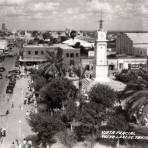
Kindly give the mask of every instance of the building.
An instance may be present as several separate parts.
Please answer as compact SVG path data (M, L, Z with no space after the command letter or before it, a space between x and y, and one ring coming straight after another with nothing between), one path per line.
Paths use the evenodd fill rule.
M143 46L142 44L142 46L138 44L137 47L135 44L133 48L134 52L134 55L138 57L147 57L148 55L148 44L147 46Z
M128 38L128 35L124 33L108 33L107 35L108 43L108 47L110 50L111 48L113 52L114 51L118 54L134 55L133 54L133 43L132 38L131 40L129 36Z
M146 69L147 69L147 57L143 57L127 56L118 56L120 57L116 57L108 58L107 60L108 68L110 73L115 72L119 72L123 70L124 69L130 69L128 68L137 69L141 67L141 66ZM94 65L94 57L81 57L81 63L83 67L88 66L90 70L91 68L92 70L92 65Z
M147 57L142 57L126 56L120 56L122 57L113 58L109 58L108 60L109 70L115 72L113 71L117 71L119 72L123 70L124 69L140 69L138 68L142 67L146 69L147 67Z
M2 23L2 28L1 28L4 33L6 30L6 24L4 23Z
M25 45L23 46L20 58L20 62L24 65L24 64L27 65L34 65L46 62L47 60L46 56L47 52L47 51L56 52L58 48L62 50L63 61L66 66L73 65L81 64L80 63L80 49L77 49L72 47L65 44L55 44L51 46L40 44L38 45Z
M127 33L127 34L133 41L133 54L137 56L148 56L148 33L144 32L142 33L138 32L140 33Z
M55 44L51 46L49 46L50 50L53 49L55 49L60 48L63 52L63 61L66 66L75 65L79 65L80 63L80 49L78 48L74 48L65 44Z
M46 56L45 58L46 52L49 48L49 46L39 45L24 45L22 49L20 58L19 60L21 64L26 65L32 65L36 64L35 65L46 61Z
M4 39L2 40L0 40L0 53L2 53L7 54L8 52L8 41Z
M81 46L82 46L87 49L87 48L91 48L94 47L94 43L91 43L77 38L71 39L73 38L69 39L63 42L63 43L68 45L71 46L75 46L78 42L80 45Z

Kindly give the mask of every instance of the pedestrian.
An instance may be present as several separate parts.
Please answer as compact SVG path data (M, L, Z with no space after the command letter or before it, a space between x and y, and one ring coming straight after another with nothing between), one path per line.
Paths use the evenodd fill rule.
M6 129L4 128L2 128L1 133L2 137L6 137Z
M7 116L9 114L9 110L7 110L6 113Z
M19 142L17 138L16 141L16 142L19 147Z
M23 106L21 105L19 105L21 111L22 109L23 111Z
M14 103L12 102L11 108L14 108Z
M28 110L26 113L26 117L29 117L30 114Z
M24 146L27 142L25 138L23 140L23 144Z
M32 141L30 140L28 140L28 147L31 148L32 146Z
M31 98L29 96L28 101L28 106L30 104L30 100Z
M25 96L24 101L24 105L28 104L27 103L27 98Z

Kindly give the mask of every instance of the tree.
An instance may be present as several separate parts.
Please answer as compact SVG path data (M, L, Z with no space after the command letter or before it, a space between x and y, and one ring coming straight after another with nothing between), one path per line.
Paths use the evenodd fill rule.
M62 57L63 55L62 50L59 48L57 48L57 52L53 52L47 51L47 54L46 59L47 57L47 62L41 65L39 69L39 71L43 72L45 77L46 74L47 75L50 77L54 78L58 76L64 76L65 74L65 69L63 63L63 57Z
M105 85L99 84L95 84L97 85L93 86L89 93L89 97L90 101L89 103L81 102L79 109L77 120L80 122L80 126L76 127L75 131L77 135L81 138L84 136L88 135L92 135L92 137L97 136L100 132L100 127L101 127L103 122L106 121L108 121L112 111L114 103L117 98L116 97L116 93L109 87Z
M73 40L76 36L76 33L78 33L74 30L73 29L70 33L70 36Z
M70 99L74 100L77 94L77 89L75 87L68 79L56 78L57 79L52 79L48 84L41 89L40 94L41 98L45 98L43 99L46 100L47 103L50 110L51 109L53 112L53 109L57 108L61 109L63 107L64 103L64 101L65 101L69 99Z
M79 97L82 89L82 81L85 76L86 68L87 67L83 68L81 67L83 66L74 66L72 70L78 77L79 79Z
M139 91L135 93L129 97L127 98L126 107L128 114L131 120L134 117L132 116L136 116L137 120L142 124L144 124L144 117L147 115L148 111L147 112L148 106L147 100L148 96L148 91L146 90L143 90Z
M45 113L39 113L37 114L32 114L30 115L30 119L28 120L29 124L34 132L37 133L39 140L39 141L43 143L44 145L48 143L49 145L52 141L53 143L53 136L57 133L61 131L64 131L65 129L65 124L61 121L61 117L57 114L58 115L50 116L49 114Z
M101 84L97 84L95 85L91 88L91 89L89 93L89 97L93 103L94 102L98 104L98 105L100 104L104 106L104 109L111 108L112 108L114 104L117 99L117 95L115 91L108 86L106 85Z

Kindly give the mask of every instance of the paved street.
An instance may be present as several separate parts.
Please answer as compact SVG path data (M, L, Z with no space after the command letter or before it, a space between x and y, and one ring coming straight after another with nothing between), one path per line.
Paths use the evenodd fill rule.
M3 109L7 110L8 109L9 109L10 113L9 115L5 117L1 117L1 127L3 127L6 129L7 133L7 135L2 144L0 147L6 148L10 148L9 147L12 143L14 141L17 139L22 141L23 138L31 134L32 134L31 130L25 118L25 114L26 112L29 108L28 106L24 106L23 103L23 99L25 96L26 91L27 93L28 80L30 79L26 78L22 78L19 80L17 80L13 95L5 95L5 97L3 97L7 100L9 97L9 102L3 102ZM14 107L14 108L11 107L12 103L13 101ZM20 107L21 106L23 107Z

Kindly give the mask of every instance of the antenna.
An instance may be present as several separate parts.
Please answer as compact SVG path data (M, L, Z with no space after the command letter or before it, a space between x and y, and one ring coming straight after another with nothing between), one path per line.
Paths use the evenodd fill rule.
M99 26L99 30L102 30L103 29L103 25L102 14L102 8L100 14Z

